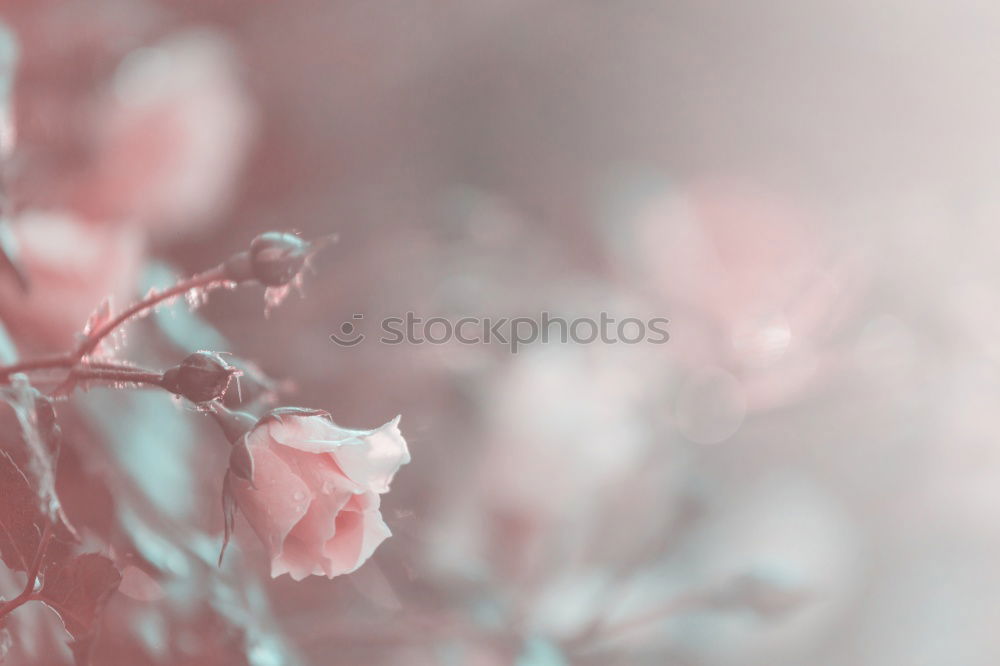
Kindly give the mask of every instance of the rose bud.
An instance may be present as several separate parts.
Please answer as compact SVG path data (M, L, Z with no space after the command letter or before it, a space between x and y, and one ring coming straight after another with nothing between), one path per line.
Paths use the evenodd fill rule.
M352 430L336 425L326 412L289 408L272 410L238 440L252 460L238 463L244 474L227 474L227 490L269 552L272 578L286 573L298 581L312 574L332 577L354 571L364 563L390 532L380 513L380 494L388 491L391 480L400 466L411 460L406 443L398 428L398 418L374 430ZM253 481L242 478L248 468L252 471Z
M256 280L268 287L279 287L289 284L304 267L308 258L318 248L311 243L293 234L273 231L260 234L252 240L249 252L240 252L229 259L224 265L227 278L237 282Z
M211 401L225 395L232 377L239 373L238 369L230 365L216 352L199 351L189 355L177 366L166 371L161 382L163 387L196 403Z
M253 239L250 249L250 264L254 275L263 285L275 287L288 284L303 267L308 256L311 252L310 243L293 234L280 232L266 232Z

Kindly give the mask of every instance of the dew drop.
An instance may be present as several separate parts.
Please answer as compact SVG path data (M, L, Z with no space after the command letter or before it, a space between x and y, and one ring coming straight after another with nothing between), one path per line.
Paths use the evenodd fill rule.
M207 291L202 288L195 288L185 292L185 299L188 305L192 309L196 309L207 303Z

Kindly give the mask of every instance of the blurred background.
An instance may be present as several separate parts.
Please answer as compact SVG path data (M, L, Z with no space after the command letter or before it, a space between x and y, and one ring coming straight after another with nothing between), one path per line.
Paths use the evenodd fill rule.
M244 408L273 402L329 409L339 424L370 428L400 413L413 458L382 503L393 537L357 573L335 579L267 580L266 554L242 521L224 569L213 568L223 522L217 500L227 451L210 424L164 395L93 390L59 411L74 442L60 462L60 493L88 534L132 563L103 623L98 663L548 666L564 664L994 666L999 660L1000 539L1000 312L996 304L1000 203L999 9L984 2L793 2L492 0L451 2L31 0L3 3L0 54L7 229L33 290L25 297L10 273L0 283L0 317L23 354L62 350L107 293L124 303L151 287L215 264L270 228L335 237L303 287L266 316L259 289L220 293L192 312L182 303L132 327L123 355L163 368L195 348L231 351L244 365ZM636 316L669 318L667 345L533 344L513 355L504 345L383 345L373 338L346 349L328 338L360 312L366 325L411 311L426 317ZM68 661L58 622L41 610L21 614L21 664Z

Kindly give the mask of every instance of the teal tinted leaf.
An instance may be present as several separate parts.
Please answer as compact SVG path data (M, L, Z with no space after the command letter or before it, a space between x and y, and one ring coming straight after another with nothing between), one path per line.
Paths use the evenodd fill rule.
M28 571L38 548L45 519L39 507L36 496L25 475L5 451L0 450L0 557L10 569L18 571Z
M110 559L95 553L86 553L71 558L46 570L42 587L39 593L40 600L58 613L67 631L74 638L70 645L77 663L81 665L90 664L89 656L93 641L95 627L106 603L121 581L121 573Z

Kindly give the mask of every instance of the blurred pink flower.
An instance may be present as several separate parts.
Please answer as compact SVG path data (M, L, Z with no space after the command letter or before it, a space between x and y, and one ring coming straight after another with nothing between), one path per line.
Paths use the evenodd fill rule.
M136 284L144 255L144 239L140 232L131 228L94 224L68 211L24 211L12 221L11 232L17 242L19 258L31 281L30 293L23 293L11 278L0 282L0 318L25 346L49 350L69 348L75 341L74 336L82 330L89 316L107 296L119 304L128 301Z
M287 573L296 581L311 575L336 576L354 571L368 559L380 543L391 534L380 513L380 493L386 493L396 470L411 459L406 444L398 428L398 417L377 429L369 431L343 429L326 416L304 412L293 414L277 414L261 420L246 436L246 444L253 460L253 483L232 476L232 485L237 504L270 553L272 577Z
M619 559L630 561L649 546L650 535L668 528L681 510L676 499L690 465L686 452L672 441L657 434L645 400L653 393L648 355L636 347L605 345L538 345L515 355L502 372L493 376L483 399L490 407L484 421L481 456L475 468L462 476L467 486L460 488L461 501L445 497L428 550L432 565L448 577L458 572L470 577L485 569L505 582L505 593L518 594L523 608L534 607L534 595L541 594L553 578L565 575L584 576ZM601 610L564 598L576 618ZM658 512L634 511L644 506L657 506ZM563 621L550 614L547 618L549 625Z
M209 30L194 30L171 36L158 44L131 52L120 65L97 125L97 161L89 177L83 180L77 194L79 207L96 217L133 220L157 232L189 231L219 215L228 199L250 145L254 123L253 104L238 80L236 59L227 41Z
M844 252L831 251L817 231L815 216L791 200L744 182L701 182L678 192L664 192L640 202L634 215L635 245L644 273L644 282L671 308L671 349L683 361L708 372L719 367L739 382L748 410L766 409L793 401L820 378L836 368L831 339L853 305L861 275L856 261Z
M12 230L21 262L33 287L25 297L13 283L0 285L0 316L25 346L66 349L89 316L108 296L121 306L131 298L144 255L146 234L183 233L218 215L227 201L250 144L254 116L251 100L238 82L236 58L224 38L208 30L191 30L168 37L156 45L135 50L124 58L95 117L93 166L76 175L71 195L58 197L65 212L24 211L13 221Z

